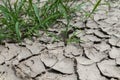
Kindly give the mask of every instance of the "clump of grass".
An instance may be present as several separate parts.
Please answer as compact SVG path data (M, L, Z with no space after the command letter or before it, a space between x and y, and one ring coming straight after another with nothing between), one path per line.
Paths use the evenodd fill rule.
M69 32L70 25L70 21L72 17L71 15L72 11L72 9L68 3L71 2L75 3L75 0L48 0L42 7L40 0L37 0L37 3L33 3L33 0L14 0L16 1L12 4L11 5L11 0L2 0L2 4L0 6L0 41L3 40L8 39L16 42L20 42L23 39L27 37L30 37L36 34L38 34L38 31L41 30L47 31L48 28L57 23L57 19L66 19L67 23L65 26L63 33L64 33L64 36L67 36L65 37L70 39L65 39L66 44L67 43L66 41L70 42L75 41L77 41L78 43L79 40L74 39L73 35L71 38L67 37ZM94 7L92 11L89 15L88 17L90 17L94 12L100 3L101 0L99 0L95 6Z
M36 32L41 29L42 30L47 30L47 28L56 23L57 19L64 18L66 18L68 22L69 15L69 11L70 9L67 5L67 4L69 0L63 2L63 0L48 0L45 4L44 6L40 7L35 3L33 3L33 0L16 0L14 4L12 5L10 2L10 0L2 0L3 4L1 5L0 6L0 16L1 14L0 21L1 26L0 31L0 40L8 38L15 41L19 41L25 37L27 37L33 35L34 33L38 33ZM40 4L39 0L38 1Z

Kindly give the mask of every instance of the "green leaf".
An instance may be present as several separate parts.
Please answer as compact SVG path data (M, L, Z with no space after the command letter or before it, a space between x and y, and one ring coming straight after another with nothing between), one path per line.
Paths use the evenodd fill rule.
M36 4L33 4L34 11L37 18L40 24L40 21L39 10Z
M24 5L26 0L21 0L21 2L20 2L17 0L16 1L16 3L15 1L14 7L16 11L15 13L19 14L20 11Z
M68 17L66 7L62 4L61 3L59 7L63 15L67 20Z
M15 27L17 38L19 42L21 38L21 35L19 27L19 22L16 22Z
M93 9L91 13L95 13L94 12L97 8L99 5L101 1L102 0L98 0L96 4L95 4Z
M59 13L55 13L50 15L44 20L43 20L42 24L48 23L50 21L48 20L56 19L57 16L58 18L60 14Z
M94 6L91 13L88 15L88 18L92 15L100 4L101 0L98 0L96 4Z
M6 35L5 34L1 34L0 32L0 40L2 40L6 38Z

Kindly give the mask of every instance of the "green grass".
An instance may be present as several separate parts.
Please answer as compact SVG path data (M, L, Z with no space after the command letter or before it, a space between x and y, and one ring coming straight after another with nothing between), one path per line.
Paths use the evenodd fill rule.
M48 0L42 7L38 6L40 5L40 0L36 3L32 3L34 2L31 0L15 0L15 3L13 4L10 3L11 0L2 0L2 5L0 5L0 41L8 39L13 41L15 42L19 42L23 40L23 39L27 37L31 37L35 35L39 35L38 32L38 31L42 30L47 32L48 28L55 24L58 24L57 19L66 19L67 23L64 29L64 35L68 36L68 33L69 29L71 26L69 25L72 18L71 13L75 12L73 10L68 4L70 2L74 3L77 0ZM98 1L95 5L92 11L89 15L88 17L90 17L94 12L100 3L101 0L98 0ZM69 42L73 41L77 41L78 43L78 40L77 40L72 37L67 40Z
M88 18L92 15L100 4L101 2L101 0L98 0L94 6L92 10L88 16Z
M80 4L76 5L75 10L79 13L81 14L81 21L84 21L90 18L91 18L91 17L98 9L97 8L99 7L102 0L96 0L96 3L93 3L92 0L88 0L86 1L82 1ZM90 11L86 10L84 7L89 4L91 7L92 5L92 10Z

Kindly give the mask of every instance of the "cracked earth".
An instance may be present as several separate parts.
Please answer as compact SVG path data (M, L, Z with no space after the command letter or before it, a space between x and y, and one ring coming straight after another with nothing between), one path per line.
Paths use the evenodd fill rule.
M77 37L81 39L83 41L80 43L72 43L65 46L63 41L60 41L52 43L53 38L52 38L48 36L43 32L40 33L44 35L39 38L33 38L33 40L26 39L21 43L23 44L13 43L6 43L2 45L0 45L0 80L120 80L120 7L118 4L120 1L118 0L118 2L111 2L112 5L110 10L106 14L106 10L108 10L108 6L104 6L99 7L99 11L94 15L94 20L90 19L86 21L86 23L80 21L78 17L75 17L75 23L71 21L71 25L79 27L77 28L79 29L75 31L79 34L77 34ZM51 33L52 32L57 32L59 36L59 28L54 28L56 29L49 29ZM65 23L64 19L63 21L62 19L63 23Z

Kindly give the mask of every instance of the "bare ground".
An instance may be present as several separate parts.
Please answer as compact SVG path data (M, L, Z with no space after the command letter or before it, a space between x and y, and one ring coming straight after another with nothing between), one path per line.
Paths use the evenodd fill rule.
M51 37L46 36L45 32L40 34L44 35L39 38L32 40L25 39L21 45L14 43L5 43L5 45L0 45L0 80L120 80L120 7L118 4L119 1L115 3L111 2L112 5L109 11L107 6L101 6L97 12L94 16L94 20L89 19L86 23L80 22L79 17L75 17L75 22L77 23L71 23L71 25L77 25L79 29L83 29L82 30L77 30L78 34L77 37L84 41L79 44L77 43L72 43L66 46L64 46L64 42L60 41L59 42L51 43L52 39ZM108 14L106 11L108 10ZM57 29L54 30L57 31Z

